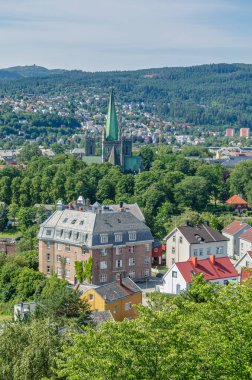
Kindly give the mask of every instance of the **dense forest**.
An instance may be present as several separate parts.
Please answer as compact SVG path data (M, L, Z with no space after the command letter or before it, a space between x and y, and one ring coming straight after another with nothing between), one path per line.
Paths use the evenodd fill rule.
M199 219L203 216L215 228L220 230L230 219L216 219L226 212L230 216L224 202L233 194L242 194L250 203L252 199L251 184L252 161L244 161L231 170L224 168L220 164L209 165L206 161L186 158L192 148L186 147L177 153L173 153L170 147L161 146L156 150L147 146L140 149L143 161L145 172L134 174L125 174L121 172L119 167L112 166L108 163L87 165L82 161L66 154L59 154L51 159L44 157L35 145L27 145L22 149L19 159L26 167L14 167L8 166L0 171L0 201L7 205L12 218L19 212L18 219L21 220L23 210L31 208L36 204L54 204L60 199L67 203L81 195L92 202L98 201L104 204L112 204L121 202L132 203L137 202L143 211L147 223L156 237L163 238L174 222L174 218L178 222L181 215L189 210L198 214ZM197 152L207 156L207 148L197 148ZM28 220L32 222L32 215Z
M138 103L146 111L156 112L157 116L176 121L180 120L205 127L210 125L222 130L229 125L236 128L252 126L252 98L251 94L252 82L252 65L240 64L213 64L191 67L179 67L117 72L101 72L93 73L77 71L49 70L35 66L20 68L20 67L8 69L0 72L0 96L4 97L9 95L22 96L29 94L46 94L51 95L62 94L75 95L88 88L96 94L107 92L109 87L113 86L121 103ZM101 99L99 105L101 109L107 106L106 100Z

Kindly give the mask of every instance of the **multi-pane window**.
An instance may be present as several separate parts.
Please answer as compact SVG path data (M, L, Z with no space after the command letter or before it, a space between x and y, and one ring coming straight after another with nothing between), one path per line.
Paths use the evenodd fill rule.
M101 261L100 264L100 269L107 269L107 261Z
M216 254L223 254L223 246L219 246L221 247L216 247Z
M209 246L207 249L207 255L210 255L211 253L211 248Z
M122 265L122 260L116 260L116 268L120 268L124 265Z
M52 244L48 241L47 240L46 245L47 249L50 249L51 245Z
M61 255L57 255L56 259L58 263L59 262L61 261Z
M94 299L94 295L93 294L89 294L89 300L93 300Z
M135 277L135 271L130 271L129 274L129 278L134 279Z
M115 242L122 242L122 233L115 233Z
M47 253L47 261L50 261L50 253Z
M135 265L135 258L129 258L129 266L131 266Z
M146 265L150 263L150 260L149 256L146 256L144 262L145 266Z
M132 303L131 302L127 302L126 304L125 302L125 311L127 311L131 309L132 307Z
M46 229L46 235L49 236L52 234L52 229Z
M50 266L47 266L47 274L50 274Z
M197 256L198 255L198 251L199 250L195 249L193 251L193 256Z
M150 275L150 271L149 270L145 270L144 272L144 276L147 277Z
M57 243L57 250L61 250L62 248L61 243Z
M177 272L176 271L172 271L172 276L173 278L177 278Z
M108 249L105 248L101 249L101 256L107 256L107 250Z
M118 255L122 254L123 249L121 248L123 247L116 247L116 255Z
M70 244L65 244L65 251L69 252L70 250Z
M129 253L135 253L135 246L129 246Z
M150 252L150 244L145 244L145 250L146 252Z
M203 254L203 248L200 248L199 251L199 256L202 256Z
M108 235L106 234L102 234L101 233L100 238L101 243L108 243Z
M136 232L129 232L129 240L131 241L136 240Z
M66 264L70 265L70 257L66 257Z
M107 274L101 274L100 277L100 282L107 282Z
M65 272L66 278L69 278L70 276L70 270L66 270Z
M57 270L57 275L60 276L61 276L62 270L61 272L61 268L58 267Z

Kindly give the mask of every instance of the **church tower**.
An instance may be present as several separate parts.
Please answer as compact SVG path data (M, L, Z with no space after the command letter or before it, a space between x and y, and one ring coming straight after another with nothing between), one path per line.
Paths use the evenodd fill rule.
M121 141L121 135L119 134L119 130L116 112L114 100L114 93L112 88L110 95L108 106L107 120L106 123L105 133L103 133L102 150L102 162L109 162L113 165L123 166L121 151L122 142Z
M114 93L112 88L110 93L107 117L106 126L103 132L102 139L102 162L109 162L113 165L121 166L122 171L127 172L138 173L141 169L142 163L141 156L132 156L132 138L128 138L123 135L121 127L119 127L116 112L114 100Z

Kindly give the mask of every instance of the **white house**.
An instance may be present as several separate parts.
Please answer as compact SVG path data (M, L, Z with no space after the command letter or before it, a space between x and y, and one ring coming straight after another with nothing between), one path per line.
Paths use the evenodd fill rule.
M166 264L169 269L176 262L186 261L193 256L200 258L200 259L207 258L211 255L215 255L218 257L222 257L227 256L227 243L229 239L205 224L193 226L187 223L185 226L177 227L166 236Z
M250 228L242 234L240 236L240 258L246 253L249 251L252 251L252 228Z
M240 258L240 236L245 232L251 228L251 226L244 222L235 220L230 224L223 229L222 234L228 238L229 240L227 244L227 253L230 258Z
M235 269L239 272L237 273L241 273L243 267L244 268L252 268L252 251L248 251L239 259L235 265Z
M204 273L204 280L214 282L223 285L227 284L230 282L238 282L240 276L228 257L222 257L216 258L213 254L209 258L200 260L196 257L192 257L188 260L184 262L178 262L173 264L173 265L163 277L163 282L162 286L158 286L157 290L164 293L178 294L182 291L187 289L189 285L192 281L192 276L200 273Z

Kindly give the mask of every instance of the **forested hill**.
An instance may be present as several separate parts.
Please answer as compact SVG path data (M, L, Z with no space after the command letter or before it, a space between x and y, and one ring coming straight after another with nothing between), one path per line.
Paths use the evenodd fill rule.
M220 129L230 125L237 127L252 127L252 65L242 64L213 64L189 67L166 68L116 72L101 72L91 73L79 71L49 70L38 66L18 67L4 70L5 74L4 81L0 81L0 95L22 95L26 93L44 93L53 94L66 93L71 94L80 93L85 87L98 94L108 92L108 87L113 85L115 89L117 100L128 103L133 102L139 103L142 108L147 112L155 110L156 115L168 120L183 121L205 126L215 126ZM15 80L6 79L6 73L16 74ZM0 70L0 78L4 72Z

